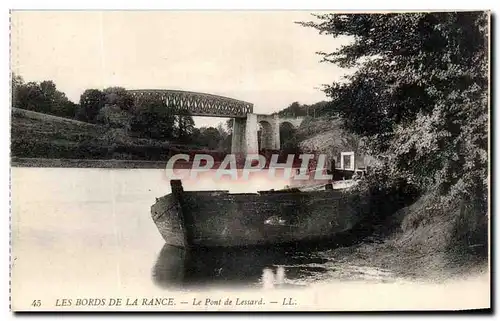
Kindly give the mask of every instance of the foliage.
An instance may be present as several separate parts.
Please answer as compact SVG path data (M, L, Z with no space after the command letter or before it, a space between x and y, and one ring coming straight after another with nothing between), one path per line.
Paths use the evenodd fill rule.
M195 130L192 136L192 142L199 146L206 147L211 150L215 150L229 153L231 149L231 136L220 123L217 128L211 127L203 127Z
M101 90L97 89L86 89L80 97L79 108L76 119L88 122L95 123L100 110L105 105L106 99L105 94Z
M216 128L212 127L202 127L199 131L198 136L196 140L201 146L204 146L214 150L218 148L219 147L219 143L222 139L221 134Z
M358 186L361 197L368 205L371 221L383 218L399 209L390 219L400 218L402 233L397 242L403 249L422 251L426 249L443 250L450 254L468 252L487 253L488 243L488 158L488 14L483 12L446 12L442 13L328 15L317 15L319 22L306 22L300 24L318 29L321 33L335 37L350 36L351 42L332 53L321 53L324 61L356 70L342 81L325 87L325 92L333 101L325 107L332 114L339 114L344 129L360 136L365 151L383 161L383 166L371 170L363 183ZM420 193L420 198L409 207L407 201L412 201Z
M105 104L118 106L121 110L129 111L133 108L134 104L134 100L132 96L125 88L121 87L107 87L103 92L105 96Z
M283 149L284 145L289 141L295 138L296 130L293 126L287 123L282 123L279 129L280 133L280 149Z
M64 117L69 118L73 118L76 112L76 105L68 99L64 93L57 90L56 86L53 81L32 82L24 83L24 80L19 75L12 75L12 106L18 108Z
M142 136L154 139L170 139L174 137L174 132L175 116L171 113L169 108L166 108L161 98L154 96L144 96L139 98L134 107L132 112L133 114L132 119L131 130L134 132L138 132Z
M175 117L174 134L178 141L181 142L188 143L195 127L194 125L194 121L190 115L189 111L185 110L180 110Z
M228 119L227 119L225 124L229 134L232 134L233 125L234 119L230 118Z
M126 131L130 130L131 124L131 115L126 111L122 109L117 105L106 105L100 109L98 114L96 118L96 122L106 125L109 128L118 128L123 129L126 133Z
M229 131L220 123L217 127L217 129L220 135L220 142L219 140L218 150L223 151L229 153L231 152L232 141L232 137Z
M98 143L103 145L106 146L118 146L123 145L132 144L132 140L130 136L128 134L123 128L111 127L110 126L103 134L98 137Z
M80 98L80 107L77 115L77 119L93 123L99 122L104 123L103 115L100 115L102 109L106 106L114 106L113 111L114 109L115 114L120 113L123 119L125 114L118 111L121 110L128 113L133 108L134 102L133 97L129 94L125 88L119 87L109 87L102 91L98 89L89 89L84 91ZM110 113L109 107L108 110L104 113Z
M321 53L324 61L358 70L341 83L335 83L325 88L325 92L333 101L328 108L341 116L346 129L360 135L366 143L366 148L369 153L386 159L390 175L405 178L411 183L425 190L437 188L445 200L451 200L458 196L473 199L478 197L477 190L486 191L487 183L488 112L487 108L488 64L487 14L482 12L448 12L440 13L382 14L335 14L317 15L318 22L306 22L300 24L318 29L320 33L335 37L348 36L353 40L333 53ZM484 193L481 198L487 199Z
M110 87L103 90L97 89L88 89L83 92L77 105L68 100L64 93L58 91L53 81L33 82L25 83L21 76L12 74L12 102L14 107L30 110L42 113L71 118L90 123L102 125L107 129L106 137L102 137L104 141L126 141L124 135L132 135L147 139L176 141L185 144L200 144L196 139L200 131L195 129L194 121L187 110L178 110L178 106L166 106L164 102L160 97L152 96L143 96L136 100L124 87ZM202 146L214 146L215 149L224 150L230 149L230 136L221 126L218 139L215 143L206 141L206 137L202 139ZM122 138L118 139L113 138L118 134ZM177 109L174 114L173 109Z
M329 113L329 111L326 107L328 106L329 102L325 101L321 101L310 105L305 104L301 104L298 102L294 102L284 109L279 111L278 115L282 117L300 117L306 116L319 117L325 115Z

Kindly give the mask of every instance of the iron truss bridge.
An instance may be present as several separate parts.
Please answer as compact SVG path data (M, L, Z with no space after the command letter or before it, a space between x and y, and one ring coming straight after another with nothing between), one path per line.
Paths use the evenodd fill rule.
M174 90L128 90L135 100L150 98L161 99L165 104L166 108L172 108L174 113L185 113L186 111L192 116L228 117L231 118L246 118L247 113L253 113L253 104L243 101L221 96L203 93Z

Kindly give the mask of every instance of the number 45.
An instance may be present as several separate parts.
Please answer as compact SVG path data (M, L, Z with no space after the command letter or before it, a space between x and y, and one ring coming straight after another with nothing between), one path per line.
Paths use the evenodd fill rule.
M41 301L39 300L35 300L32 302L32 306L35 307L40 307L41 305Z

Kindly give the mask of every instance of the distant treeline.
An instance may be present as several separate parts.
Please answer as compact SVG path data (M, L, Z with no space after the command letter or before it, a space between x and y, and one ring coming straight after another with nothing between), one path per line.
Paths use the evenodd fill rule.
M298 102L294 102L287 107L277 113L280 117L301 117L306 116L317 117L321 117L326 115L330 115L334 114L333 106L331 102L325 101L321 101L310 105L306 104L301 104Z
M109 129L122 131L126 136L149 139L173 142L181 144L194 144L201 147L228 152L231 146L230 133L224 126L195 128L193 119L187 111L182 115L175 115L171 113L171 109L166 107L161 99L154 97L145 97L135 100L125 88L119 87L110 87L103 90L97 89L87 89L82 93L78 104L71 102L62 91L57 90L55 83L50 80L39 82L25 82L19 75L14 75L12 79L12 103L13 107L100 125Z

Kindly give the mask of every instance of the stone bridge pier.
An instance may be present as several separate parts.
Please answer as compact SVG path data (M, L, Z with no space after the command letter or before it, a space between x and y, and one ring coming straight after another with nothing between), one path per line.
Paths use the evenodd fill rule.
M281 118L277 115L267 115L248 113L245 118L234 118L233 123L232 145L231 152L247 155L250 154L257 154L259 151L259 145L260 145L260 149L267 149L280 150L280 124L287 123L295 128L299 127L304 117L290 118ZM258 140L258 136L259 124L261 127L260 144Z

